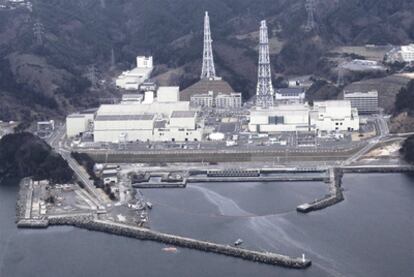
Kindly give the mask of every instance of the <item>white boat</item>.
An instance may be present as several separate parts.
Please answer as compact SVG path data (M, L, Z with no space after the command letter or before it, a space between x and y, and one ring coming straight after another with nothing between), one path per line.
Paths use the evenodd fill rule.
M243 242L243 240L239 238L240 239L237 239L234 243L235 246L238 246L242 244Z

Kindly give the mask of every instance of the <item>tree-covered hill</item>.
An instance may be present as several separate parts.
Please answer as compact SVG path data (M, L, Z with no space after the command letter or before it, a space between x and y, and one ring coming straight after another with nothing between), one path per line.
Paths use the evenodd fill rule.
M70 182L73 179L74 173L69 167L66 161L59 155L52 150L44 141L29 133L19 133L4 136L0 141L0 174L1 178L17 178L32 177L36 180L40 180L47 179L53 182L60 183Z

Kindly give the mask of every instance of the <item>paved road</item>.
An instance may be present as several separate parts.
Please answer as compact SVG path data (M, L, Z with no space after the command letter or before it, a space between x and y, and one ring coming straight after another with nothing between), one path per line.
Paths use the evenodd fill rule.
M76 160L73 159L71 155L69 150L63 149L60 145L64 138L66 129L65 125L60 125L50 137L46 140L49 145L67 161L69 166L74 172L79 181L83 183L90 194L91 200L97 206L99 210L105 210L105 207L100 203L104 203L104 201L97 191L95 186L91 180L89 175L82 166L78 164Z

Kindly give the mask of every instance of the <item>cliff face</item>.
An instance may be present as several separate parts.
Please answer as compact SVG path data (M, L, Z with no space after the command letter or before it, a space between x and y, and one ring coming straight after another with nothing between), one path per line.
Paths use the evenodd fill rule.
M113 92L104 85L97 91L89 90L89 84L84 77L89 65L96 64L99 78L108 78L132 66L136 54L152 54L158 67L155 72L162 73L163 82L188 86L195 82L199 75L202 47L202 19L205 9L210 13L218 72L238 91L244 92L246 98L253 94L256 80L257 46L259 21L264 18L268 20L271 42L271 50L274 72L281 74L325 74L326 62L324 58L331 49L340 45L391 44L407 43L414 39L414 2L407 0L349 0L345 1L321 0L317 3L316 19L319 27L315 32L305 33L302 28L306 21L306 13L303 0L177 0L173 1L159 0L134 0L106 1L105 8L96 0L52 1L35 1L33 12L22 9L11 11L0 11L0 77L0 119L29 119L60 115L83 106L98 105L98 98L111 96ZM37 22L43 23L43 45L37 45L33 35L33 25ZM109 71L111 49L115 51L116 71ZM176 68L180 68L178 76Z

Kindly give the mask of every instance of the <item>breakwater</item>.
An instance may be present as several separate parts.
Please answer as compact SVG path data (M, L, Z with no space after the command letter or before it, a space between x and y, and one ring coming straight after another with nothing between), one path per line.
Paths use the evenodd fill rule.
M254 251L228 245L225 245L178 236L162 233L139 227L100 220L90 220L92 218L84 217L82 218L73 218L61 219L49 222L50 225L71 225L93 231L97 231L104 232L116 235L134 238L142 240L150 240L176 246L235 257L250 261L286 267L290 268L303 269L308 267L312 264L310 260L301 258L294 258L287 256L274 253Z
M414 166L408 165L388 165L376 166L372 166L366 165L368 166L345 166L340 169L345 173L407 173L414 172Z
M308 213L312 211L321 210L336 204L344 200L344 198L341 186L343 173L342 169L335 168L331 168L333 169L329 169L329 193L323 197L312 202L303 204L298 206L296 211L303 213Z
M203 241L184 237L157 232L149 229L103 220L99 220L95 214L90 215L68 216L51 217L47 219L37 220L30 220L31 224L25 224L17 225L21 228L35 228L39 227L46 228L54 225L58 226L67 225L89 230L103 232L115 235L133 238L143 240L150 240L170 245L229 256L255 262L297 269L305 269L311 265L311 261L304 258L295 258L275 253L254 251L232 246ZM23 219L18 222L24 222L27 220Z

